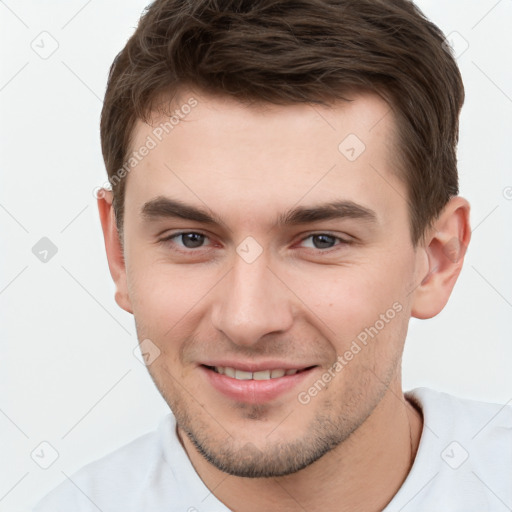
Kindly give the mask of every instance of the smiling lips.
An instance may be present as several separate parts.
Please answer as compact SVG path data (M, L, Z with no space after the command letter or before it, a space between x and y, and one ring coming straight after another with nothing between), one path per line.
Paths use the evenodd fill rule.
M268 402L276 398L280 395L297 387L315 367L313 366L298 368L278 368L270 369L273 365L268 369L259 368L252 371L231 366L211 365L201 365L200 367L211 386L227 398L234 401L254 404Z
M264 370L252 372L230 367L217 366L213 367L214 371L222 375L239 380L266 380L280 378L286 375L294 375L301 370L295 369L287 369L289 370L282 369Z

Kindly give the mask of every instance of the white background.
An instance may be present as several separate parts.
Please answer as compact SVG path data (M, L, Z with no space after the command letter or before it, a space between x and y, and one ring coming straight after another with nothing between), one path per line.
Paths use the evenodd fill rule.
M133 318L115 305L113 284L108 270L93 189L106 181L99 140L99 118L109 65L134 29L146 2L132 0L36 2L7 0L0 3L0 120L0 169L3 177L0 192L0 227L2 235L0 286L0 462L0 511L24 511L51 488L85 464L155 427L167 409L142 365L133 355L136 339ZM426 321L412 320L404 357L404 389L427 386L474 399L504 403L512 399L512 345L509 338L512 325L512 188L512 34L512 0L421 0L417 4L448 35L459 53L458 61L466 86L466 102L462 113L459 155L461 192L472 204L473 237L463 270L448 306L437 318ZM46 440L60 455L48 469L42 469L31 459L31 452ZM35 257L31 248L43 237L48 237L59 251L45 264ZM32 48L43 36L46 50L59 43L57 51L44 60ZM47 458L52 450L43 444Z

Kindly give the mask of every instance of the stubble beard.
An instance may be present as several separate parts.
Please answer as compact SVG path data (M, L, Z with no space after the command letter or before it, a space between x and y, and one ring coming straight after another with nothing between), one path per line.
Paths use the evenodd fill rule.
M354 395L346 402L347 406L340 412L340 403L334 404L329 400L323 402L321 410L304 430L300 438L288 441L272 441L273 434L268 435L263 445L257 446L249 441L238 441L211 416L207 414L205 423L205 411L190 413L190 405L185 404L184 397L174 394L175 399L171 402L164 396L171 408L176 419L178 435L186 435L199 454L207 461L220 471L239 477L254 478L272 478L290 475L311 465L347 440L354 431L358 429L371 414L386 392L385 388L368 403L368 397ZM267 406L262 406L245 404L242 414L246 420L261 421L267 416ZM301 412L300 408L294 410L286 420L293 421L293 417ZM361 411L361 403L365 403L366 407Z

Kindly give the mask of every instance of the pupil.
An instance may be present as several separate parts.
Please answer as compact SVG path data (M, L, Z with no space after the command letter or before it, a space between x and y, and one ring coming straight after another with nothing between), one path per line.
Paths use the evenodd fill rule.
M193 248L200 247L204 241L204 235L197 233L189 233L182 235L182 240L184 245L188 248Z
M335 241L335 237L328 235L314 235L313 237L313 241L316 248L331 248Z

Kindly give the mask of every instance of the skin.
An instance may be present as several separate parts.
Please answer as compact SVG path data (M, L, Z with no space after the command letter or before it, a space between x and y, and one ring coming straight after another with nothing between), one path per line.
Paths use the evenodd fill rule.
M271 509L278 502L280 511L326 511L336 502L336 511L380 511L400 488L410 469L421 437L422 415L402 395L401 359L410 316L428 319L443 310L462 267L464 250L453 253L454 240L464 249L470 241L469 203L461 197L452 198L418 248L411 244L406 186L393 171L394 119L386 102L373 94L353 94L353 100L328 107L305 105L242 105L233 99L185 89L175 106L193 96L199 104L128 174L126 186L123 252L115 224L110 191L98 200L110 271L116 285L116 302L134 316L139 340L149 339L161 352L148 368L153 380L177 418L179 437L196 471L215 496L236 512ZM220 358L246 362L285 361L300 368L314 366L296 386L268 402L236 401L212 388L200 364ZM347 217L290 225L275 225L278 216L295 207L310 207L336 200L351 201L375 212L376 221ZM395 305L402 308L307 404L299 403L298 394L306 391L348 350L357 336ZM142 205L161 195L207 211L222 221L215 225L179 218L143 218ZM356 134L367 148L355 161L349 161L337 148L348 134ZM235 250L250 235L263 252L250 264ZM133 131L132 150L141 147L154 127L139 121ZM186 248L183 237L161 240L182 231L206 234L197 248ZM330 235L322 247L314 236L323 233ZM246 478L262 474L268 478Z

